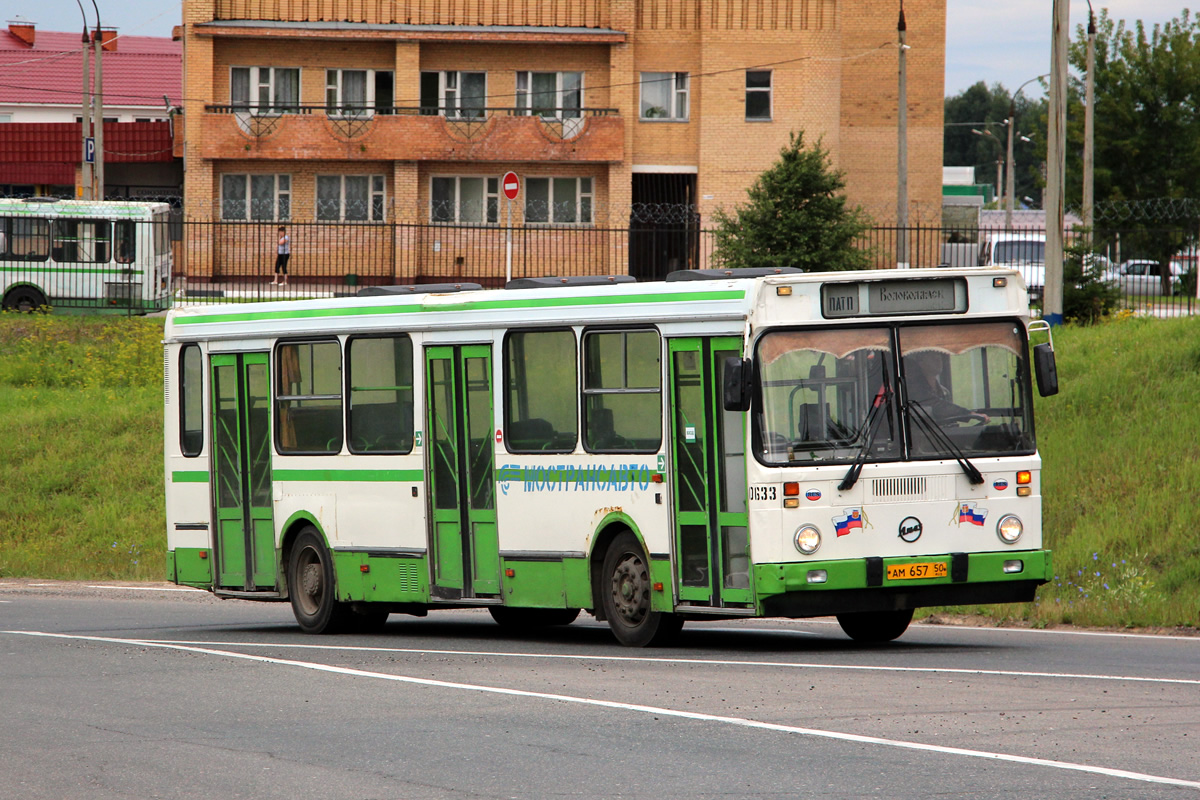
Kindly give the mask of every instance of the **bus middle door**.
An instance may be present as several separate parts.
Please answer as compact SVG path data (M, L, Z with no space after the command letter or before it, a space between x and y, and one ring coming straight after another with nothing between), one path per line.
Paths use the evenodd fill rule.
M426 349L427 422L430 491L432 514L430 540L433 570L433 595L449 599L499 596L499 558L495 503L493 420L490 346L486 345L433 346Z
M750 583L743 414L723 410L723 363L727 357L740 357L742 341L735 337L670 339L668 345L671 385L671 441L673 461L672 488L678 599L698 606L735 607L753 605L753 593Z

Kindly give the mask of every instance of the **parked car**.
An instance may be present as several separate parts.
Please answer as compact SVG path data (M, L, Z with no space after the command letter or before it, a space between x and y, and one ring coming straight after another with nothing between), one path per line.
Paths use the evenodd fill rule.
M1139 296L1158 295L1162 293L1159 261L1150 259L1132 259L1125 261L1114 270L1110 270L1104 275L1103 279L1116 285L1125 294ZM1179 293L1182 282L1182 276L1187 270L1180 261L1172 261L1169 266L1170 276L1171 294Z
M1043 295L1045 280L1045 258L1046 238L1044 234L1015 232L994 234L983 243L980 254L979 265L1014 268L1019 270L1027 285L1031 302L1040 301Z

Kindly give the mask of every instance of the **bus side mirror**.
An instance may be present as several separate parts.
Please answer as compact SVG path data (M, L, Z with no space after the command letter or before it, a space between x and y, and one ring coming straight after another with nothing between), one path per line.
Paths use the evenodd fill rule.
M1052 345L1047 342L1033 346L1034 369L1037 384L1040 395L1044 397L1052 396L1058 393L1058 382L1055 357Z
M736 357L725 358L723 376L723 406L726 411L746 411L750 409L752 396L751 381L752 370L750 359L743 359Z

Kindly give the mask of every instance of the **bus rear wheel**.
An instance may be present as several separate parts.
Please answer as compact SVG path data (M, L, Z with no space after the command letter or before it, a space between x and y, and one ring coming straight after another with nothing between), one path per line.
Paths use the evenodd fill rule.
M46 297L42 292L32 286L19 286L11 289L5 294L2 305L3 309L7 311L17 311L23 313L31 313L45 309L47 305Z
M905 632L913 617L913 609L895 611L865 612L846 613L837 615L837 621L845 633L856 642L871 644L885 643L896 639Z
M635 647L667 645L681 630L684 620L677 614L651 611L651 582L648 561L636 536L627 531L616 537L607 550L601 574L601 598L606 618L614 635L621 644Z
M331 634L340 632L348 626L352 612L347 605L337 602L332 558L321 536L313 526L306 526L298 535L291 550L288 569L289 595L295 618L303 631L312 634Z
M488 610L495 622L504 627L516 630L568 625L572 623L578 616L581 610L570 608L565 609L551 608L517 608L502 606L490 606Z

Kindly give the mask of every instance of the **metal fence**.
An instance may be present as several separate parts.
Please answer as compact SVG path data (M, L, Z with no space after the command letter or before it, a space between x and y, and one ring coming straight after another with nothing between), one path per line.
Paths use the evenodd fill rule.
M720 267L713 231L702 228L697 217L674 218L634 216L621 226L520 226L377 223L173 221L169 229L174 262L166 300L153 303L119 302L108 283L125 268L114 261L111 265L56 263L57 250L49 246L45 262L0 263L3 295L12 295L15 276L27 285L35 285L42 273L77 271L71 294L46 293L51 307L101 309L137 313L174 303L236 302L350 295L369 285L470 282L498 288L510 278L586 275L631 274L641 281L660 280L673 270ZM1133 228L1097 229L1093 237L1069 234L1067 244L1082 253L1089 273L1074 281L1097 281L1111 287L1118 308L1165 317L1197 312L1197 237L1194 228L1151 229ZM875 268L896 268L898 252L907 252L912 267L1011 264L1021 269L1037 303L1044 280L1044 232L1041 228L923 227L873 227L857 243ZM289 237L290 252L286 280L274 271L281 223Z

